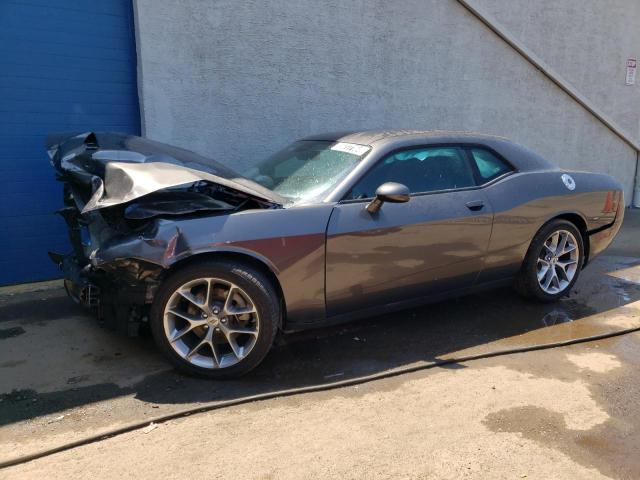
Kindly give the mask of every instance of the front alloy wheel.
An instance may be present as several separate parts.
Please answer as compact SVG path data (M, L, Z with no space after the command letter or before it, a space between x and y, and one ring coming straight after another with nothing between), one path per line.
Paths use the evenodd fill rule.
M236 364L249 354L255 345L259 333L260 319L253 302L248 294L235 284L218 278L202 278L190 281L178 288L169 299L164 310L164 332L173 349L185 360L199 367L206 368L224 368Z
M170 361L183 372L215 378L226 378L242 375L257 366L266 355L272 344L279 324L280 314L280 300L268 277L259 269L239 263L207 261L185 267L170 275L160 287L152 305L150 319L152 331L157 344Z

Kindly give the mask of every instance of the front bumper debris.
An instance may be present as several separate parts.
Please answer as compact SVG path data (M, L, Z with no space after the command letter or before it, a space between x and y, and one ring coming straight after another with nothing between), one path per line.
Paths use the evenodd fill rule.
M76 303L91 310L104 327L129 336L138 336L142 325L147 322L150 305L156 285L149 282L143 282L127 281L125 273L120 277L116 275L110 275L106 272L94 270L89 263L81 264L75 254L65 255L50 253L50 257L60 268L63 273L65 289L69 297Z

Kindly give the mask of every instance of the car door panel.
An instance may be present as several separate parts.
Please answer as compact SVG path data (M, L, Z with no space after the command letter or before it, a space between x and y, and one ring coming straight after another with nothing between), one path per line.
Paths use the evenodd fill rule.
M489 203L481 189L473 189L418 195L414 195L408 203L401 204L385 203L377 214L371 214L365 210L366 202L340 203L334 208L328 225L326 251L326 294L327 312L329 316L340 315L363 309L439 294L447 291L471 286L482 267L483 257L487 249L492 227L492 213Z

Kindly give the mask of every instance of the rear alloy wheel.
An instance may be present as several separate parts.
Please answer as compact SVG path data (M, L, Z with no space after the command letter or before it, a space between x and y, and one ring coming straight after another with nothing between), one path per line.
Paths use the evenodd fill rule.
M279 314L279 301L267 278L259 271L243 265L210 262L200 265L191 265L168 278L160 288L152 307L151 324L156 342L168 358L182 371L193 374L217 378L222 378L238 376L254 368L264 357L270 348L277 329Z
M554 301L570 292L578 277L584 261L584 249L582 237L575 225L568 221L558 219L550 222L541 228L534 238L527 253L515 285L517 290L524 296L531 297L544 302Z
M575 276L577 272L579 257L580 252L578 248L578 243L574 235L570 232L566 230L557 230L544 242L537 261L537 277L540 288L546 293L552 295L565 291Z

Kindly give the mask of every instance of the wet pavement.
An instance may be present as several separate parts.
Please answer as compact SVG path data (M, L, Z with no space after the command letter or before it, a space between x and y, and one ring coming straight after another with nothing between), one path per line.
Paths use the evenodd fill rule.
M555 304L543 305L522 300L509 289L496 290L341 326L282 337L261 367L239 380L220 382L198 380L180 375L168 368L149 338L127 339L100 328L84 311L70 302L61 288L0 294L0 460L54 446L126 424L208 402L228 400L264 392L320 384L477 353L562 341L640 326L640 216L636 210L628 214L622 231L612 248L595 260L584 272L570 296ZM496 358L482 363L484 369L505 367L525 375L517 384L526 389L528 375L560 379L582 379L593 387L592 397L607 413L607 420L597 424L597 431L575 434L562 428L562 413L550 413L538 404L518 405L490 413L481 423L489 432L517 431L520 436L563 452L605 475L623 478L640 477L640 466L631 454L640 439L638 413L639 340L637 335L555 350ZM438 375L479 368L472 361L437 369ZM394 388L380 381L363 387L363 391ZM592 375L598 377L598 384L591 385Z

